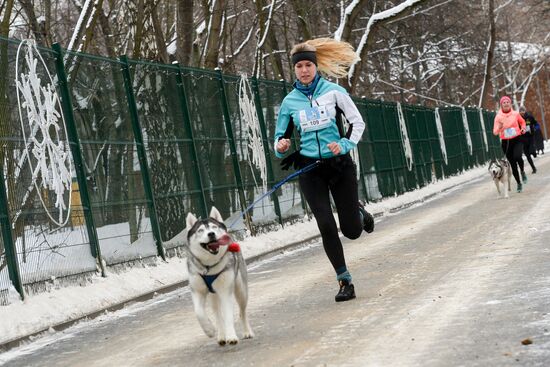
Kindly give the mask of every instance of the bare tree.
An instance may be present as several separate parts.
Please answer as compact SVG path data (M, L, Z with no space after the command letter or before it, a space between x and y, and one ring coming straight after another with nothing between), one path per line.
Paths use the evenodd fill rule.
M224 20L226 0L212 0L208 7L208 25L207 29L206 42L204 46L204 67L211 69L218 67L219 52L220 48L222 33L222 25Z
M176 32L177 36L176 40L177 52L177 59L181 65L190 65L193 42L194 19L193 15L194 5L194 0L181 0L177 2L177 17Z
M373 12L369 19L364 32L357 46L357 52L362 60L365 58L369 48L374 42L377 29L378 29L386 23L398 17L408 14L415 7L428 0L407 0L386 10L377 13ZM350 68L348 81L349 91L353 93L364 63L358 63Z
M487 101L489 96L488 91L488 87L490 84L491 78L491 74L493 63L494 51L496 35L495 25L494 4L494 0L488 0L488 8L489 30L489 40L487 48L485 65L484 78L482 84L478 106L479 107L487 106Z

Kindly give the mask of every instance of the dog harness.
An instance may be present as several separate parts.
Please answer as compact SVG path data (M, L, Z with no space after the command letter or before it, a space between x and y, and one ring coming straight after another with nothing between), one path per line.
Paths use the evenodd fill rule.
M206 270L205 269L205 274L200 274L208 289L210 293L216 293L212 286L214 281L216 280L221 273L225 271L227 267L223 268L219 273L211 275L206 274L209 270L219 264L219 262L211 266L204 266ZM233 242L228 246L228 251L235 253L240 251L240 247L237 243ZM235 271L235 277L237 276L239 269L239 263L237 260L236 263L237 265ZM234 254L233 255L236 261L236 255Z
M204 281L210 293L216 293L212 286L213 283L218 277L221 273L220 271L220 273L213 275L206 275L200 274Z

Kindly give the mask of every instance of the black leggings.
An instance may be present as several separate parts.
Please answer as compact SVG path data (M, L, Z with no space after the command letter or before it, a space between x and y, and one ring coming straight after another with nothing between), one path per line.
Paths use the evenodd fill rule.
M536 151L534 148L534 136L529 134L530 133L525 133L527 134L522 135L523 143L523 151L533 171L537 171L533 161L531 157L532 153L536 158Z
M335 270L340 269L346 265L343 249L338 233L338 229L332 212L329 194L331 194L337 211L342 234L346 237L352 239L358 238L363 231L358 202L358 190L355 166L350 155L325 160L317 167L299 177L300 186L305 198L315 217L321 234L325 252Z
M502 149L505 154L507 159L511 166L513 175L517 183L519 184L521 183L517 165L519 165L520 171L523 172L524 170L524 163L522 158L523 150L523 144L520 136L511 139L503 140L501 145Z

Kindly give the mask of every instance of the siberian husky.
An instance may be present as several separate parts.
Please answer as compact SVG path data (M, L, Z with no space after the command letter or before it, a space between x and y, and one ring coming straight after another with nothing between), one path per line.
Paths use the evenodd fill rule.
M236 299L240 309L240 316L245 340L254 336L247 318L246 311L248 296L247 268L242 253L238 250L234 252L229 251L228 246L231 241L219 211L213 206L208 219L197 219L193 214L189 213L186 219L188 255L187 260L189 281L195 313L202 328L207 336L214 337L216 330L206 313L206 301L209 294L217 321L217 340L219 345L238 344L234 323L234 299Z
M502 183L504 190L504 197L507 198L509 197L508 193L510 192L512 171L509 163L507 160L501 159L497 160L493 159L490 163L488 169L495 184L498 192L498 197L502 196L500 188L500 184Z

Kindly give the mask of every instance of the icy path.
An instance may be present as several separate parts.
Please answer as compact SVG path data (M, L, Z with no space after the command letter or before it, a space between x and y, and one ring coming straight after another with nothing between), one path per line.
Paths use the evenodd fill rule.
M462 186L420 206L383 218L372 235L363 235L360 240L344 242L349 266L354 278L358 299L345 303L335 304L336 281L321 246L314 245L250 267L250 320L257 338L243 341L236 346L222 348L202 333L193 314L189 292L182 290L75 327L13 352L6 366L334 366L509 366L515 365L544 366L550 358L550 160L536 160L540 172L531 176L523 194L512 193L510 200L496 199L496 190L488 178ZM532 344L522 345L524 339L530 339Z

